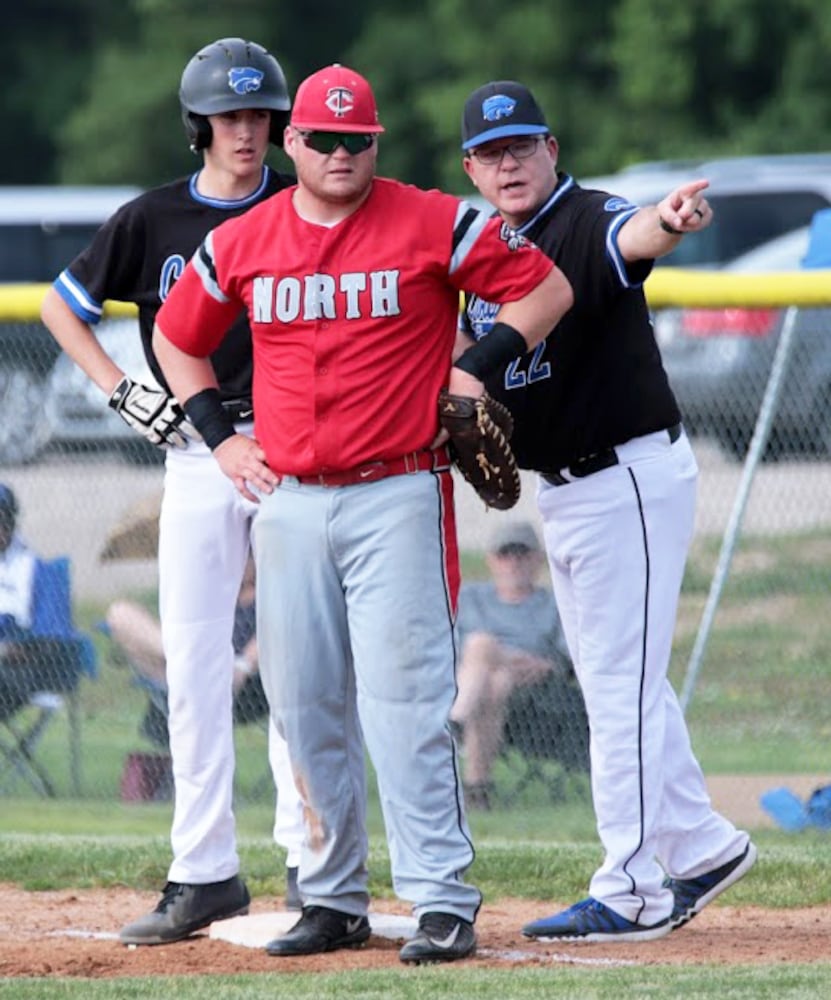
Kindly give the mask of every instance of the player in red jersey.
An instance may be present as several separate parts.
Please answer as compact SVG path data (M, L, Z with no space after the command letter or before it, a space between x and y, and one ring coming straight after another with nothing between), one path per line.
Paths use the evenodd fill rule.
M463 395L480 396L483 377L508 354L537 343L572 304L571 289L559 271L533 246L455 197L375 177L379 125L374 96L365 78L337 64L314 73L299 88L283 143L297 170L298 184L209 234L158 315L153 345L171 385L224 471L245 497L261 501L254 528L261 670L273 714L287 740L294 773L307 809L307 842L300 862L303 914L295 927L266 946L274 956L306 954L359 945L369 937L363 736L376 771L396 893L413 904L420 929L399 953L403 962L448 961L473 954L480 893L462 880L473 856L448 718L456 694L454 630L459 570L449 462L438 441L437 396L443 385ZM248 310L254 346L255 440L237 434L221 410L207 358L242 305ZM503 302L499 330L451 365L459 292L464 286Z

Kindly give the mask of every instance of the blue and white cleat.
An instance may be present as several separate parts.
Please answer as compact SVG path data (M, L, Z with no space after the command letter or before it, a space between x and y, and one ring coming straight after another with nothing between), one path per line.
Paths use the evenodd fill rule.
M672 927L668 918L651 925L640 925L626 919L592 896L561 912L525 925L521 930L524 936L543 941L570 941L591 942L614 941L643 941L657 939L669 933Z
M719 895L745 875L755 863L757 856L757 850L753 842L749 841L743 853L725 864L709 872L691 879L678 879L667 877L663 885L671 889L675 900L670 922L672 929L676 929L690 920Z

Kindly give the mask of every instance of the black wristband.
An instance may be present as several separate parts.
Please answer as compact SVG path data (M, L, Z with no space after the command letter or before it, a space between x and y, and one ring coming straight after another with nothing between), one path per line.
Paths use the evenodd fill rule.
M665 232L669 234L676 235L683 235L683 232L674 228L667 223L663 218L659 217L659 224L661 229Z
M197 393L191 397L183 404L183 408L188 418L202 437L208 447L213 450L224 441L236 433L233 421L222 406L219 390L215 388L207 388Z
M491 374L506 364L527 353L529 349L526 340L514 327L502 322L496 322L488 334L465 351L455 363L456 367L483 381Z

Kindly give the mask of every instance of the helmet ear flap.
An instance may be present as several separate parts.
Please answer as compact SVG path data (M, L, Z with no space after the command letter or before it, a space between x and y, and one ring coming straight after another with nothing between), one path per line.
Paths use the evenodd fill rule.
M188 111L183 111L183 120L191 151L196 153L210 146L212 139L212 129L207 117Z

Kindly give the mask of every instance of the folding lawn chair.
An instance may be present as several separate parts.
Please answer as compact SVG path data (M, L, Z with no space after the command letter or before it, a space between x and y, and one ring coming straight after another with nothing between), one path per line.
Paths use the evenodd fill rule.
M588 790L589 756L589 727L582 695L576 679L553 672L538 682L518 689L510 696L504 729L504 739L500 753L508 765L509 779L501 797L506 805L515 802L526 788L539 781L552 802L559 802L576 790Z
M97 665L95 648L90 638L75 629L72 616L69 560L65 556L49 560L39 559L36 564L33 592L33 617L31 629L21 644L25 666L0 666L0 670L30 670L37 679L35 688L19 697L12 697L0 687L0 789L8 789L16 778L24 780L39 794L50 797L55 795L54 781L46 766L35 754L50 723L65 705L68 709L70 778L72 792L77 795L81 792L81 726L80 683L83 676L97 677Z

